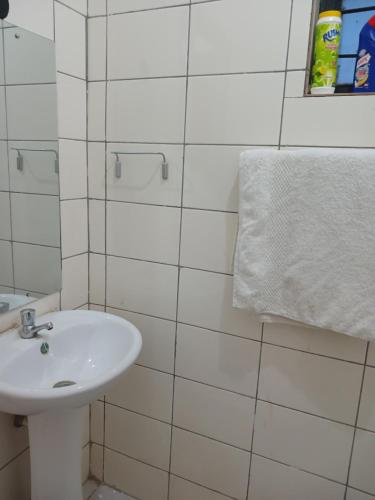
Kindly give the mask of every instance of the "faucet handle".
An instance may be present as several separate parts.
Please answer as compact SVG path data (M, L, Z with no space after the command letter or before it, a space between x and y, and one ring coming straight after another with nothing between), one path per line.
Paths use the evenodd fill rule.
M22 325L27 326L33 326L35 323L36 310L32 308L25 308L27 309L22 309L20 312Z

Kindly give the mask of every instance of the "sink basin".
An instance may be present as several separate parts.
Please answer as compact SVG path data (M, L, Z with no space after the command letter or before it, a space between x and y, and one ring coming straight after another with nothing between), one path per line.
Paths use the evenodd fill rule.
M55 328L49 332L42 332L34 339L21 339L16 329L0 336L0 411L29 416L28 421L31 457L32 500L82 500L80 477L81 443L83 407L105 393L106 389L134 363L140 352L142 341L139 331L125 319L105 313L90 311L63 311L45 315L37 318L37 324L52 322Z
M95 311L64 311L45 315L38 318L37 324L51 321L55 328L50 332L41 332L36 339L21 339L16 329L0 336L0 411L23 415L32 415L59 408L73 408L82 406L104 394L108 385L134 363L139 354L142 343L140 333L132 324L119 317ZM48 342L49 348L48 354L42 355L41 350L42 342ZM66 381L74 382L74 385L53 388L57 383Z

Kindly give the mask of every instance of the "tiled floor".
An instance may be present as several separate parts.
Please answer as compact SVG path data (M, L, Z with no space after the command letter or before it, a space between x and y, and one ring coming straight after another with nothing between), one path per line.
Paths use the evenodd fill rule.
M98 487L94 481L88 481L84 487L84 497L88 500L134 500L134 499L124 494L114 490L112 488L102 485Z

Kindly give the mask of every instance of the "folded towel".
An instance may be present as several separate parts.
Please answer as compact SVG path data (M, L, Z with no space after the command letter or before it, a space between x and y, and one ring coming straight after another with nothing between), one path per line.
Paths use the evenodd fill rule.
M240 220L234 267L234 283L233 306L258 313L265 321L288 320L368 339L375 339L375 152L371 150L301 149L297 150L253 150L242 153L240 164Z

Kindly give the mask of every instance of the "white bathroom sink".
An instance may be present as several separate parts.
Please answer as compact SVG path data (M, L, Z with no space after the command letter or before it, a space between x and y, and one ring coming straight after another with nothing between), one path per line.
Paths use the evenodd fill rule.
M92 311L63 311L50 314L37 318L37 324L52 321L54 328L49 332L43 331L34 339L21 339L16 329L0 336L0 411L24 415L31 415L59 408L73 408L82 406L104 394L108 385L127 370L134 362L138 356L142 345L141 335L133 325L122 318L104 313ZM42 355L41 348L44 342L48 342L49 352ZM64 385L64 382L75 383L72 385L54 388L56 384Z
M17 329L0 335L0 411L28 416L28 424L31 460L31 500L83 500L81 486L81 442L83 430L83 407L103 395L108 387L134 363L140 352L142 341L139 331L125 319L105 313L90 311L66 311L48 314L37 318L37 325L53 322L52 331L42 331L36 338L22 339Z

